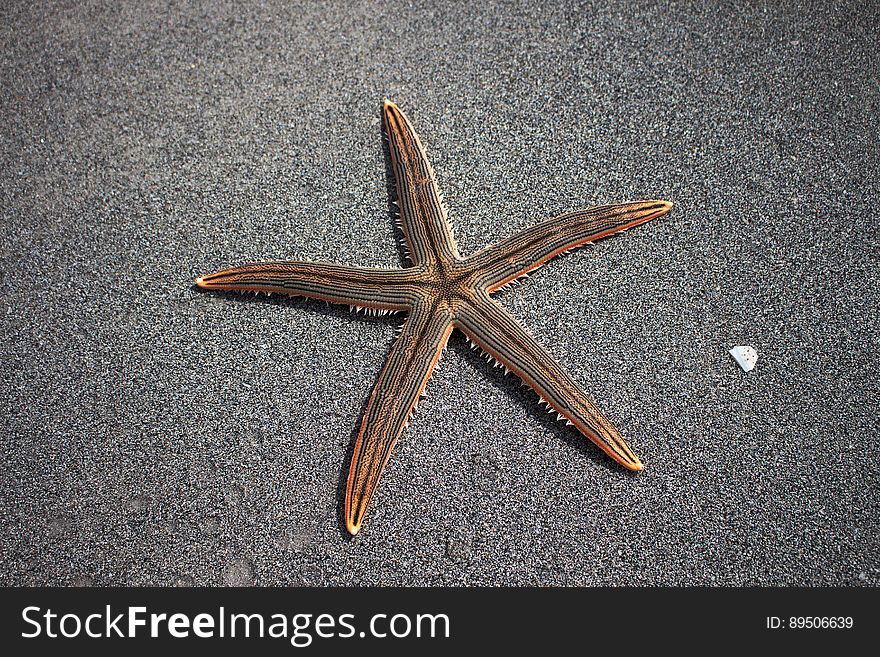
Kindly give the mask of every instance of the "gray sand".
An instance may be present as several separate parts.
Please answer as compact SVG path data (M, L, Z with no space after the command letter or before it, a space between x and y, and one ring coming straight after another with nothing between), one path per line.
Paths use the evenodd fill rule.
M2 417L0 583L128 585L213 584L534 584L879 585L880 579L878 485L878 116L878 13L873 2L838 7L789 3L592 3L548 9L542 3L395 9L379 5L261 3L259 8L144 2L5 4L0 21L2 68L0 311ZM499 297L615 421L647 468L630 475L540 408L532 393L487 364L456 334L390 462L361 534L350 541L340 523L340 489L360 414L402 318L369 319L314 301L198 293L192 278L235 263L286 258L398 267L401 260L388 203L380 120L382 98L391 97L410 115L429 150L464 254L570 208L643 198L666 198L677 204L667 217L557 260ZM752 344L761 354L756 369L745 375L726 352L736 344Z

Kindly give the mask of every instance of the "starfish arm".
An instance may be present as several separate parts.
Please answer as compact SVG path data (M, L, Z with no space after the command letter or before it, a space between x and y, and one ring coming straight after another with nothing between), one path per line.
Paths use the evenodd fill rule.
M399 223L405 239L409 257L414 264L428 263L459 258L435 175L427 157L423 146L410 121L393 102L386 100L383 109L384 125L387 136L399 210Z
M541 399L617 462L631 470L642 470L642 464L610 422L571 378L540 345L506 310L483 294L473 303L460 309L456 324L470 340L520 378L538 394Z
M329 302L390 311L405 310L412 306L420 297L415 271L353 267L321 263L286 261L252 264L226 269L196 279L196 284L204 289L250 291L276 293L324 300Z
M425 304L417 304L405 322L380 375L369 401L355 445L347 481L344 513L346 526L351 535L358 532L391 451L417 402L436 364L453 328L452 317L448 311L432 308Z
M555 256L577 247L646 222L667 213L673 204L660 200L598 206L565 214L537 225L510 237L471 256L466 262L478 272L478 286L491 292L542 265Z

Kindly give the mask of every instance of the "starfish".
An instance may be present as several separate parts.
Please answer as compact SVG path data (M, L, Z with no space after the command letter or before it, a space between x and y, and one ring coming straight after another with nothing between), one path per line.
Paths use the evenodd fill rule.
M344 520L349 534L357 534L394 445L403 430L453 330L458 328L474 346L531 387L545 404L618 463L633 471L644 467L616 429L572 379L506 309L489 295L542 265L555 256L668 213L672 204L661 199L599 206L559 215L464 258L460 255L450 227L438 184L421 142L409 120L392 101L384 101L383 116L399 210L398 220L411 266L403 269L368 268L298 261L280 261L234 267L195 279L198 286L207 289L278 293L349 305L372 312L403 312L408 313L369 399L355 444L346 485Z

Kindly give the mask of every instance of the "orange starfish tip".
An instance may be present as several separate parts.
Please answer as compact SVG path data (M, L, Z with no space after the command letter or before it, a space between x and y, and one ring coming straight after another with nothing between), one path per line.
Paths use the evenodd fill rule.
M672 202L660 199L659 199L640 202L642 206L645 207L651 206L652 211L652 218L658 217L670 211L673 206Z
M628 469L636 472L644 470L644 465L637 457L633 457L633 461L622 462L622 465Z

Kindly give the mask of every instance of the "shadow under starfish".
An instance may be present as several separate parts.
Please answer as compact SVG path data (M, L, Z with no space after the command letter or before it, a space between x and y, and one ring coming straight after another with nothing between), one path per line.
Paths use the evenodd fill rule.
M661 216L670 210L671 202L654 200L599 206L560 215L466 257L459 255L433 170L412 124L393 102L385 100L383 114L399 209L399 222L412 266L404 269L380 269L295 261L268 262L231 268L195 279L198 287L217 290L239 290L303 296L380 312L404 312L408 314L367 404L350 465L345 494L344 517L347 530L356 535L391 452L455 327L462 331L469 341L532 387L541 400L617 462L633 471L644 467L614 427L572 379L505 309L490 298L490 294L562 253Z

